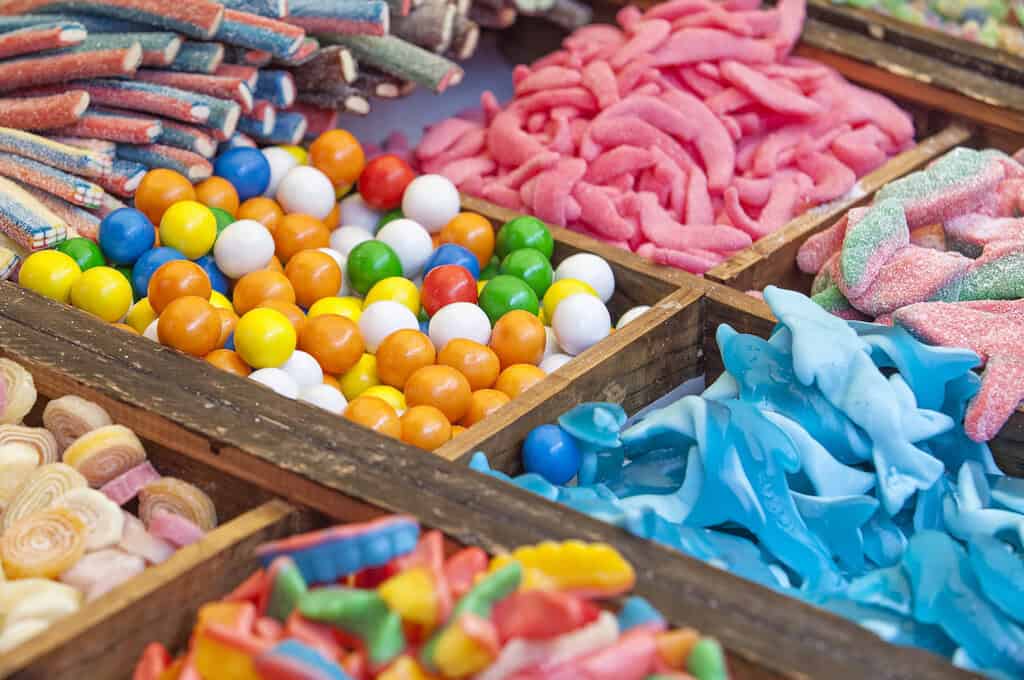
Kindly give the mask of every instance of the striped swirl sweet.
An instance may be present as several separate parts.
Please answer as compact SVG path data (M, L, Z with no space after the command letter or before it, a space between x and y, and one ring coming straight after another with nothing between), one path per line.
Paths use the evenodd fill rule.
M31 374L20 365L7 359L0 359L0 424L18 424L31 409L36 400L37 394Z
M29 578L55 578L73 566L85 554L85 524L68 508L50 508L24 518L5 531L0 540L0 557L6 574L12 579Z
M99 405L75 395L68 395L49 402L43 412L43 425L55 436L61 452L67 449L76 439L89 432L113 423L109 414Z
M83 488L70 491L60 498L56 507L67 509L81 520L85 528L86 549L90 552L117 545L122 538L124 527L124 514L120 507L98 490Z
M108 425L84 434L64 451L64 462L76 469L86 478L92 487L98 488L145 461L147 456L144 447L132 430L120 425Z
M0 448L10 444L17 444L30 447L37 454L38 464L42 465L59 461L59 453L57 441L53 434L47 429L14 425L0 425Z
M217 526L216 508L208 495L197 487L180 479L171 477L164 477L145 486L139 494L139 515L147 528L160 511L179 515L190 521L204 531L209 531Z
M22 484L40 464L36 451L26 444L16 443L0 445L0 514L4 511L8 502Z
M38 511L47 509L56 504L61 497L71 490L88 486L86 479L75 469L65 463L52 463L38 467L33 471L15 493L0 520L0 524L5 533L20 520L29 516Z

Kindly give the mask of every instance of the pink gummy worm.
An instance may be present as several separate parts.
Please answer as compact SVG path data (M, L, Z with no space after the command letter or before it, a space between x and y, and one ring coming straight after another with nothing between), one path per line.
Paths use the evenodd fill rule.
M493 160L484 156L478 156L452 161L439 169L438 174L442 174L454 183L460 189L466 181L474 177L484 177L493 173L497 166Z
M749 96L740 90L734 87L721 90L715 94L706 98L704 102L707 108L716 114L726 114L750 105L754 100Z
M553 151L562 155L575 155L576 147L572 132L571 121L563 116L557 116L550 121L546 127L545 132L550 135L550 140L547 144L549 150Z
M549 66L532 72L515 85L515 93L517 97L536 92L553 89L569 88L580 83L582 79L580 71L559 66Z
M830 148L835 157L849 167L859 176L864 175L882 165L887 157L886 151L879 145L883 143L888 144L888 137L875 124L868 124L853 131L842 134L833 141Z
M640 193L638 197L640 208L640 223L641 231L647 239L659 247L680 251L696 249L731 252L750 245L751 240L748 235L739 230L724 226L692 224L682 225L674 219L659 204L654 195L649 193Z
M646 12L645 17L649 19L663 19L669 21L673 21L681 17L705 11L713 4L707 0L671 0L656 5Z
M766 63L775 60L775 51L769 41L738 37L726 31L704 28L689 28L680 31L667 40L654 54L656 66L687 64L713 61L723 59L732 59L748 63Z
M655 179L664 186L668 188L668 199L667 204L671 212L677 216L683 216L685 205L687 181L687 173L673 162L670 157L655 146L651 151L657 161L653 173Z
M522 209L524 205L520 191L497 183L492 182L483 185L479 192L481 197L497 205L513 210L518 210ZM477 193L467 188L466 190L472 193Z
M654 60L652 55L643 55L621 70L616 76L619 95L623 97L633 90L641 80L647 77L658 73L653 66Z
M487 132L481 128L479 128L462 135L454 145L430 159L430 163L442 166L453 161L475 156L485 149L486 144Z
M587 164L584 160L576 158L560 159L555 167L538 176L531 213L545 222L561 225L565 225L569 220L570 215L571 195L573 187L584 175L587 169ZM580 210L577 203L577 218Z
M799 157L796 165L814 181L814 188L807 197L810 202L815 204L827 202L847 194L854 186L856 182L856 176L852 170L831 155L822 153L814 153Z
M617 48L609 61L614 68L621 68L637 57L657 50L668 38L672 30L671 24L667 21L655 18L642 21L633 27L633 35L625 44Z
M579 181L573 189L573 195L581 207L581 218L591 229L610 239L628 241L636 235L638 228L636 223L624 218L617 210L613 200L606 190L584 181Z
M708 190L708 183L705 175L698 167L694 166L689 169L686 196L686 223L697 224L711 224L714 220L712 200Z
M588 182L599 185L603 184L608 180L622 174L631 174L652 166L656 161L654 156L649 150L627 145L622 145L603 152L591 162L585 177Z
M806 0L779 0L777 7L780 18L780 25L774 39L776 45L777 53L780 58L787 55L798 40L803 28L806 12Z
M500 113L495 117L488 131L487 140L487 147L491 156L500 164L509 167L518 167L526 163L534 156L545 151L540 142L522 129L525 120L523 114L516 110L508 110Z
M658 247L651 243L644 243L635 250L637 254L650 260L654 263L674 267L697 274L702 274L723 261L725 257L709 251L678 251Z
M183 547L199 541L204 535L203 530L185 517L174 513L163 511L157 511L151 519L148 531L154 536L167 541L176 547Z
M672 24L672 30L680 30L688 28L712 28L725 30L742 37L751 37L754 33L753 29L739 14L729 12L716 5L712 5L707 9L698 13L685 16L675 20Z
M694 142L700 155L704 162L708 185L713 190L721 190L730 184L735 170L735 156L736 150L732 138L722 122L698 99L682 91L675 90L664 93L665 101L697 124L700 131Z
M596 100L599 109L603 110L616 104L620 99L620 92L615 73L607 61L599 61L590 62L585 68L582 75L582 85L589 90Z
M463 135L475 129L480 129L479 125L460 118L450 118L432 126L428 129L416 150L416 156L421 160L428 160L438 155L452 146Z
M517 190L529 179L554 166L559 161L559 154L543 150L515 169L498 179L498 184Z
M643 148L659 147L672 158L675 163L682 168L688 168L694 164L693 159L674 138L655 127L636 117L615 117L592 121L580 143L580 155L586 160L593 160L601 154L604 148L614 148L621 145L636 145Z
M822 106L816 102L796 93L749 67L736 61L726 61L721 64L720 70L722 75L737 88L768 109L795 116L808 117L814 116L823 112Z
M781 18L779 13L774 10L765 10L753 9L751 10L742 10L734 11L732 15L743 20L750 29L753 36L762 37L777 32L781 24Z
M126 471L101 487L100 491L118 505L123 505L137 496L141 489L148 484L161 478L161 476L148 460Z
M723 91L725 88L716 80L699 73L694 67L676 67L676 73L682 80L688 88L692 90L695 94L705 99L713 96Z

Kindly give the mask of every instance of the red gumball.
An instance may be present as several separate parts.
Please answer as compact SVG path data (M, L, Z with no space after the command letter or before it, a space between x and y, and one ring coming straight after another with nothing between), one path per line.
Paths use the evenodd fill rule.
M421 295L421 303L428 316L433 316L438 310L447 305L457 302L477 303L478 299L477 283L468 269L459 265L441 265L431 269L423 280Z
M398 208L401 204L404 191L416 176L409 164L398 156L391 154L376 157L366 165L358 180L358 190L366 204L375 209L382 211L389 211Z

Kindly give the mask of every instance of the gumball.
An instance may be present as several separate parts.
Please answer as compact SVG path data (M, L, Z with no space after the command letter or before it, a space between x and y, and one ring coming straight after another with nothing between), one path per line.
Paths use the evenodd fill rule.
M290 303L295 303L296 299L294 288L288 278L282 273L265 270L260 270L245 275L236 283L233 296L233 302L236 312L243 315L267 300L279 300Z
M474 391L491 387L498 378L500 371L500 362L494 351L485 345L471 340L458 338L449 342L438 355L437 364L453 367L465 376Z
M563 260L556 269L554 277L556 281L564 279L574 279L588 283L595 291L600 299L606 303L611 299L615 289L615 279L613 271L607 261L596 255L589 253L577 253Z
M340 253L343 257L347 258L353 248L363 242L372 240L374 237L372 233L360 227L352 226L344 226L332 231L330 238L330 248Z
M420 368L434 364L436 357L436 350L430 339L420 331L404 329L390 334L381 343L376 352L379 379L385 384L403 390L410 375Z
M341 268L331 256L317 250L302 250L289 259L284 272L295 288L296 302L302 307L309 308L318 300L336 295L341 286L342 278Z
M223 294L213 289L209 301L215 308L228 310L234 312L234 307L229 299Z
M359 180L366 164L365 154L362 147L356 138L346 130L334 129L323 133L313 141L309 148L309 163L327 176L334 187L349 187Z
M161 265L154 273L149 282L147 297L152 308L160 316L171 301L186 296L194 296L199 297L205 301L209 301L212 289L209 277L203 269L196 263L186 260L174 260Z
M98 238L100 247L103 253L110 262L118 264L134 264L141 255L153 247L155 239L154 226L143 212L133 208L120 208L106 215L100 223Z
M307 316L310 319L323 315L338 315L350 319L357 324L362 314L362 303L359 299L352 297L328 297L318 301L309 308Z
M215 257L212 253L195 260L196 264L200 266L209 278L212 289L222 295L226 295L230 293L230 281L216 265Z
M357 192L340 201L340 223L344 226L352 226L362 228L372 234L376 232L381 214L366 204Z
M504 258L511 252L524 248L533 248L540 251L550 260L553 254L554 242L550 232L546 225L539 219L529 216L522 216L505 223L498 232L496 242L496 251L499 258Z
M650 309L650 306L646 305L640 305L627 310L619 319L615 327L616 329L620 329L640 316Z
M437 407L450 422L457 422L465 415L469 408L471 392L467 379L458 371L448 366L436 365L421 368L414 372L407 381L404 392L408 406L412 407L423 404Z
M389 277L378 282L370 289L363 301L364 309L378 301L389 300L403 305L415 315L420 311L420 293L413 282L401 277Z
M491 333L491 325L486 313L476 305L464 302L456 302L442 308L432 316L429 325L429 336L435 347L440 351L451 341L457 338L462 338L472 340L481 344L488 344Z
M513 399L544 379L545 373L536 366L527 364L513 364L502 371L494 385L494 389L501 391Z
M545 294L543 298L543 309L545 317L549 321L553 320L556 309L561 303L565 299L570 296L581 293L587 293L599 299L597 293L590 284L576 279L565 278L554 282Z
M136 335L140 335L135 329L128 325L123 323L116 323L111 325L112 327L122 331L128 332L130 334Z
M401 435L401 425L398 416L393 408L384 401L376 397L368 396L359 396L349 402L344 412L344 418L384 435L398 439Z
M451 428L451 436L453 440L458 436L465 432L468 428L458 425L453 425Z
M422 306L428 315L434 315L444 306L458 302L474 304L478 301L477 288L477 283L470 272L464 267L457 265L443 265L433 268L424 278L422 288Z
M94 267L106 265L106 261L98 245L91 240L83 237L75 237L62 242L55 247L56 250L69 256L75 261L83 272Z
M480 269L475 255L467 249L459 245L453 244L443 244L434 251L423 266L423 273L425 277L433 268L444 265L457 265L466 268L475 278L479 277Z
M392 333L402 329L418 330L419 326L415 316L408 308L396 302L385 300L373 304L364 309L359 321L359 329L365 343L367 352L375 354L381 342Z
M387 385L376 385L367 388L360 396L373 397L381 399L390 405L400 417L407 409L405 398L402 392L391 386Z
M325 373L338 375L346 372L352 368L364 354L364 343L356 323L345 317L334 315L321 315L307 320L298 337L298 349L311 355L319 364Z
M328 386L332 387L341 392L341 387L339 382L337 378L329 375L325 374L323 383Z
M440 230L440 239L442 243L451 243L464 247L475 255L481 270L487 265L493 255L495 244L495 235L493 225L484 217L476 213L468 212L460 212Z
M239 198L244 201L262 194L269 184L271 176L271 167L265 156L257 149L242 147L236 147L225 152L216 158L214 162L214 175L225 179L233 185L237 192Z
M256 197L245 201L240 206L237 213L237 220L254 220L264 225L273 234L285 213L277 202L270 198L264 197Z
M538 474L552 484L561 485L568 483L578 473L582 459L582 455L574 439L558 425L546 424L533 429L527 436L522 447L523 466L527 473Z
M574 356L579 354L609 335L611 327L611 319L606 306L597 298L586 293L577 293L566 298L559 304L552 319L552 327L559 345L566 353Z
M285 363L295 350L297 342L297 335L290 321L278 311L267 308L258 308L244 314L238 322L234 334L234 342L236 350L245 362L254 368L278 368Z
M146 296L150 280L155 271L168 262L183 260L188 260L181 253L172 248L161 247L145 252L136 262L132 274L132 287L136 295L140 298Z
M112 267L117 271L131 284L132 271L132 267L128 266L117 265Z
M382 227L376 234L376 239L388 245L396 254L399 258L404 276L411 278L418 276L423 270L433 251L433 244L429 233L421 226L411 220L402 218L390 222Z
M514 364L527 364L536 365L541 361L545 349L546 339L545 329L536 315L522 310L513 310L502 316L495 325L490 340L490 345L500 359L502 369Z
M286 316L292 324L295 329L297 334L301 335L307 321L305 313L296 305L282 300L271 299L261 301L256 308L264 308L273 309L280 312Z
M396 253L388 246L380 241L370 240L359 244L353 248L349 254L345 271L354 291L364 296L377 282L386 278L402 276L402 270L400 261Z
M524 310L536 316L539 308L538 298L532 288L525 282L515 277L506 275L499 275L486 283L479 296L479 305L494 324L503 316L509 312L516 309Z
M402 211L405 216L420 224L431 233L437 233L459 213L461 199L457 188L449 179L441 175L427 174L416 178L406 187L402 200Z
M377 232L384 226L393 221L405 218L400 209L396 209L387 212L380 216L377 223Z
M275 368L264 368L252 372L248 377L252 380L264 385L280 395L290 399L297 399L299 395L299 390L298 386L292 378L282 370Z
M415 178L415 173L406 161L393 154L384 154L367 163L358 178L358 190L365 203L375 209L383 211L394 210L401 205L404 192L408 186Z
M297 145L282 145L280 148L292 155L300 166L308 164L308 153L306 149Z
M322 220L330 213L335 203L335 195L334 188L326 175L315 167L299 166L290 170L280 182L275 197L285 213L300 213Z
M525 281L534 291L539 299L543 297L553 280L553 271L550 261L538 250L531 248L523 248L512 252L503 259L500 268L500 274L510 275Z
M196 195L196 200L209 208L218 208L232 215L236 215L240 204L238 192L230 182L221 177L214 176L206 179L195 187Z
M135 330L141 334L143 334L150 324L157 319L157 315L150 304L148 298L143 298L131 307L125 318L125 322Z
M271 197L275 195L280 182L283 178L291 169L300 164L300 161L291 153L287 150L280 147L268 147L261 150L261 151L268 163L270 170L270 176L268 184L263 193L264 196Z
M310 354L297 349L280 368L290 375L299 386L300 390L304 388L322 384L324 373L318 361Z
M110 267L95 267L83 273L72 283L70 291L70 303L80 309L111 323L120 321L130 309L133 301L131 286L120 273Z
M196 199L196 193L192 184L187 178L172 170L159 168L150 170L145 174L136 190L134 197L134 203L136 208L145 214L152 224L158 225L161 220L166 209L175 203L182 201L192 201Z
M283 263L287 263L291 257L300 251L328 247L330 243L330 233L320 220L305 214L287 214L279 223L273 235L276 248L275 253Z
M222 370L242 377L246 377L250 375L251 369L235 351L224 349L216 349L205 357L205 361Z
M40 250L29 255L20 266L18 282L21 286L34 292L62 303L69 302L72 286L83 273L76 261L68 255L54 250Z
M500 273L500 259L496 256L492 256L486 267L481 272L479 279L483 281L492 279Z
M544 328L546 340L543 357L545 359L554 354L561 353L562 351L557 342L557 339L553 331L549 326L545 326Z
M222 327L220 317L216 310L205 297L185 296L172 300L158 317L158 337L160 342L196 357L204 357L218 347L220 340Z
M276 255L271 257L269 264L265 268L266 270L283 274L284 272L284 268L279 258Z
M240 219L227 227L218 237L212 253L217 266L226 276L236 280L247 274L266 268L274 255L275 243L273 235L262 223L251 219Z
M539 368L547 374L549 374L555 371L562 366L572 360L573 357L569 355L561 353L554 353L544 358L539 365Z
M452 428L444 413L435 407L427 405L419 405L408 409L401 417L402 437L403 441L413 446L431 451L435 450L450 440Z
M300 389L299 400L320 408L336 415L342 415L347 407L347 401L341 393L339 389L325 384L321 384Z
M218 237L224 230L224 229L235 221L235 217L223 209L215 207L211 207L210 210L216 220Z
M467 428L484 419L510 401L510 397L503 392L493 389L481 389L472 393L468 411L458 423Z
M339 377L339 381L343 394L350 402L369 387L380 384L377 373L377 361L374 355L364 353L352 368Z
M214 307L221 324L221 330L216 347L223 347L228 340L233 334L238 322L239 318L233 311Z
M165 212L160 223L160 238L163 245L174 248L190 259L198 259L209 252L217 238L216 219L207 207L196 201L181 201L169 207Z

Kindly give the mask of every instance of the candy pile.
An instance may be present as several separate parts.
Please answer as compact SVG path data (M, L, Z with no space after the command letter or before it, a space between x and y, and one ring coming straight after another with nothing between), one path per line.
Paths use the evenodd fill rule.
M114 423L102 407L73 395L48 402L42 415L43 428L20 425L37 400L32 376L19 364L0 358L0 631L0 654L10 650L45 630L49 625L142 572L146 566L166 561L177 549L197 541L218 523L213 502L202 490L180 479L161 476L147 459L145 448L132 431ZM137 504L138 516L121 508Z
M528 473L510 481L549 498L856 621L894 644L919 646L954 659L958 665L1006 678L1024 675L1024 482L1000 474L987 445L969 440L962 425L967 404L978 394L977 355L968 350L926 346L901 328L840 320L798 293L769 287L764 294L780 324L769 340L739 333L723 324L716 335L727 372L700 396L687 396L628 425L621 408L613 404L583 404L528 435L522 456ZM477 453L472 467L508 480Z
M394 516L363 524L340 526L263 545L256 551L264 566L223 600L202 606L186 652L173 661L164 646L154 642L144 652L135 670L134 680L194 677L206 680L294 678L405 680L435 678L475 678L479 680L562 678L577 680L725 680L728 676L720 644L692 629L669 629L660 614L642 597L629 597L617 616L599 606L601 601L630 591L636 579L632 568L611 546L573 541L528 546L490 560L480 548L467 548L445 558L443 536L434 530L423 535L412 517Z
M564 49L516 71L516 98L502 109L488 92L483 97L483 119L454 118L429 129L415 153L424 171L449 176L463 192L590 234L658 262L702 273L810 207L855 191L856 179L913 143L912 120L889 100L853 86L824 65L787 55L801 32L805 0L782 0L772 9L759 9L759 0L671 0L642 13L632 6L618 12L621 29L605 25L586 26L565 40Z
M833 227L808 239L799 251L797 262L802 271L817 274L812 290L814 300L840 317L898 324L928 343L973 349L987 365L980 394L967 412L966 431L976 442L992 439L1024 398L1024 371L1019 347L1024 325L1024 220L1018 219L1024 209L1024 165L999 151L957 148L924 169L881 188L870 207L853 209Z
M390 154L365 162L364 150L349 133L336 129L319 136L306 152L279 148L229 150L215 160L215 175L196 186L171 170L150 171L140 184L133 207L116 210L101 221L96 242L80 236L29 256L19 271L20 285L241 375L249 377L290 398L298 398L425 449L435 449L540 381L543 377L613 332L607 303L616 289L613 271L605 260L587 253L575 254L552 267L553 239L545 224L530 216L511 221L495 233L490 221L475 213L460 213L460 197L452 182L436 174L417 177L407 163ZM634 308L619 318L619 326L637 317L645 308ZM359 189L339 203L334 198L357 184Z

